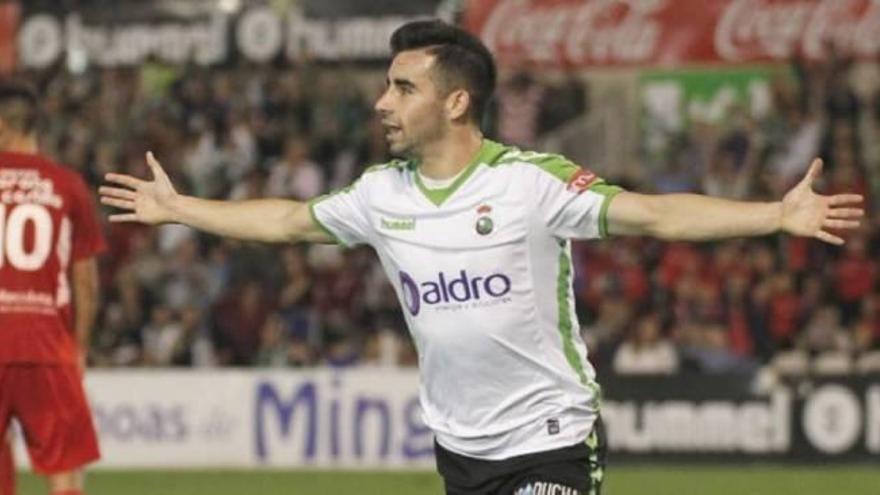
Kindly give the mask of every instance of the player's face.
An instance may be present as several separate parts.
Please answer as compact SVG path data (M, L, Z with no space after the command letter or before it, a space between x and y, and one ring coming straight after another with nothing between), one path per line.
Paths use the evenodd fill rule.
M379 114L391 152L396 155L409 156L419 156L425 145L443 136L446 129L446 122L444 110L444 97L431 77L434 57L421 50L400 52L394 59L388 71L385 91L375 104L375 109Z

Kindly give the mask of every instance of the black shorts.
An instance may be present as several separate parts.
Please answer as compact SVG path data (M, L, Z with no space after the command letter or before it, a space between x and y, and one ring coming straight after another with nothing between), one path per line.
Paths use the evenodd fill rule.
M435 442L435 453L438 470L444 481L447 495L538 495L542 494L565 495L599 495L603 478L607 446L601 421L597 420L593 430L585 441L568 447L514 457L496 461L476 459L451 452Z

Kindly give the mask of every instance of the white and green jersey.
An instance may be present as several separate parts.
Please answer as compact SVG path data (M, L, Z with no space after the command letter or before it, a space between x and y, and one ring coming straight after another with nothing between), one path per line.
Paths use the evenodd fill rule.
M396 290L418 351L421 380L420 397L425 421L443 447L463 455L492 460L568 446L586 440L598 411L599 390L575 316L569 239L600 238L606 234L605 214L611 199L619 190L560 156L523 151L485 140L478 156L448 188L433 191L423 186L413 162L395 161L370 168L348 188L311 201L313 218L343 245L371 244Z

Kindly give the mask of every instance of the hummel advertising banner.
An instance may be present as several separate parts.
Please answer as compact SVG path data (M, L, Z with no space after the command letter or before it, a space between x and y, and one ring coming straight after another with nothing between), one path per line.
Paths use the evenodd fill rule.
M880 55L880 2L873 0L488 0L470 0L465 15L465 26L480 36L502 61L517 63L528 62L551 66L599 66L640 65L671 66L696 63L737 63L785 61L796 55L812 59L828 58L831 45L841 54L861 58L872 58Z
M90 371L85 381L103 454L97 468L309 468L434 469L433 435L423 424L418 399L418 375L414 369L363 368L339 370L220 370L202 371L140 370ZM602 409L610 450L610 462L773 461L880 462L880 377L862 376L802 380L757 391L748 376L682 376L678 377L602 378L604 393ZM25 462L26 456L18 433L18 461Z
M260 4L230 13L218 8L203 8L209 2L191 2L189 8L169 9L158 3L125 0L108 11L103 4L71 10L60 9L46 10L24 4L21 17L5 29L0 8L0 41L5 30L15 28L15 47L18 67L24 69L40 69L48 67L60 60L81 60L83 65L104 67L136 65L152 61L174 64L218 65L234 60L253 62L297 61L304 58L323 61L381 61L389 56L388 41L392 32L404 23L421 18L449 15L439 6L439 0L379 0L368 2L351 2L343 0L305 0L286 10Z
M620 460L720 461L733 460L811 461L824 462L858 460L880 462L880 381L877 376L817 377L805 378L755 391L755 382L747 376L701 376L609 378L603 382L607 397L602 406L612 458Z

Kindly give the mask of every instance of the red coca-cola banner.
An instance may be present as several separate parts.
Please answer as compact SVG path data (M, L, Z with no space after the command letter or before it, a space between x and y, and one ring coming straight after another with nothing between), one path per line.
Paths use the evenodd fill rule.
M832 45L840 54L862 58L880 57L880 0L468 0L464 25L482 38L502 62L527 62L556 66L675 65L694 63L734 63L783 61L799 54L809 59L824 59L830 54Z

